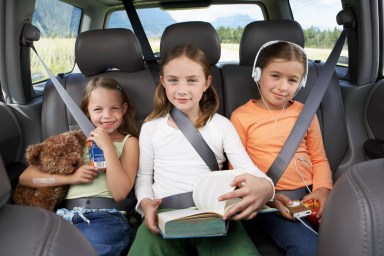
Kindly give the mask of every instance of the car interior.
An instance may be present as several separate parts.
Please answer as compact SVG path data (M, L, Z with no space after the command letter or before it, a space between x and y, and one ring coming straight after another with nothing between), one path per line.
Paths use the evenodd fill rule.
M181 42L198 46L206 55L209 61L214 86L220 98L219 114L230 118L232 111L252 98L259 98L259 92L251 75L256 54L264 43L273 40L281 40L293 42L305 48L309 35L293 14L294 0L176 1L172 0L149 1L145 0L128 1L124 0L56 0L81 9L81 21L74 39L73 53L75 64L70 72L56 72L56 77L76 103L80 103L82 92L88 81L97 76L104 75L118 80L136 109L136 120L139 128L152 109L154 95L158 82L158 70L164 55ZM325 149L333 175L334 187L329 196L319 230L318 255L384 255L384 189L382 185L384 173L384 107L381 101L384 97L383 60L383 0L332 0L340 6L334 13L349 12L347 22L341 18L338 25L350 27L345 46L347 53L347 61L336 66L316 114L320 123ZM94 255L94 251L86 240L75 228L53 213L39 208L14 205L11 199L19 177L26 167L25 150L28 145L38 143L53 135L79 128L50 79L45 78L35 83L31 66L34 53L31 47L44 39L44 24L33 23L32 18L40 0L3 0L0 5L0 119L0 246L0 255ZM158 49L151 49L144 28L146 16L136 16L143 10L154 8L169 10L199 10L214 5L257 5L263 15L262 19L249 21L242 29L237 52L238 60L220 61L225 51L219 29L208 22L200 20L197 14L189 20L166 25L158 38ZM261 255L285 255L284 251L277 246L264 230L248 221L242 222ZM326 59L308 59L308 74L306 86L296 95L295 100L305 103L317 80L322 79L319 74L325 65ZM133 27L106 27L114 11L122 11ZM142 220L132 207L128 212L133 228ZM307 7L311 7L317 1L304 1ZM160 16L152 16L156 23L162 21ZM333 41L337 41L340 31L336 31ZM16 247L11 241L19 241Z

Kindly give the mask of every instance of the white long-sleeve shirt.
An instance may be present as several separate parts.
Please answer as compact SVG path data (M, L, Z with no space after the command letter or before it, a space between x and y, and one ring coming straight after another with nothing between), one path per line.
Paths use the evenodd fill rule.
M163 117L144 123L142 127L139 140L140 148L140 156L139 167L135 187L135 191L138 202L136 209L141 213L140 203L143 198L161 198L181 193L192 191L194 186L202 175L211 171L206 164L181 131L170 126L167 122L169 114ZM215 155L221 169L226 159L225 153L234 169L240 174L249 173L269 180L273 186L272 182L262 171L257 168L247 154L235 129L228 119L216 113L211 120L202 128L199 131Z

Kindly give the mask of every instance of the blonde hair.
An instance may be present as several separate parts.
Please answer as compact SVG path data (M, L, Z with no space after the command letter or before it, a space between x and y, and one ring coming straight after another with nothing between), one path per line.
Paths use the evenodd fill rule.
M82 100L80 104L80 107L85 114L89 117L88 109L89 99L91 95L92 91L98 88L102 88L110 90L114 90L118 91L121 99L122 104L127 103L127 110L123 116L123 120L118 130L121 133L126 135L129 134L133 136L138 138L139 134L135 118L135 110L133 106L130 102L126 94L122 88L119 84L115 79L109 77L99 76L89 81L85 87Z
M164 77L164 67L171 61L177 58L184 56L200 65L202 67L206 80L210 75L210 70L209 63L203 51L196 47L189 44L180 44L173 48L164 58L162 62L162 66L160 71L160 75ZM199 128L205 125L218 109L219 105L219 98L216 91L211 84L203 94L203 95L199 103L201 116L200 115L195 124L196 128ZM145 120L146 121L152 120L157 118L162 117L169 113L172 107L171 103L168 99L166 95L165 89L160 83L156 90L154 100L154 109Z

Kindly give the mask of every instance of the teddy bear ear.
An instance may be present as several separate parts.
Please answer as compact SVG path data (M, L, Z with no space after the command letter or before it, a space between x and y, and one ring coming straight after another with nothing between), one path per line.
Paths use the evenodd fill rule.
M32 165L38 165L38 164L40 161L40 154L41 150L43 147L43 145L41 143L39 144L30 145L26 150L26 158L28 162Z
M80 130L78 130L74 132L74 136L79 140L82 145L85 144L86 140L86 138L82 131Z

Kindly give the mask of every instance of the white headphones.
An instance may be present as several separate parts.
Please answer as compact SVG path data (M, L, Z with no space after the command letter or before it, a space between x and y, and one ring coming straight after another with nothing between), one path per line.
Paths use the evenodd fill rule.
M256 67L257 60L262 50L267 47L274 44L281 42L285 42L290 44L296 47L302 51L305 56L307 56L303 48L300 46L294 43L288 41L278 40L273 40L275 41L270 41L261 46L261 47L257 53L254 62L252 72L252 76L255 82L257 83L260 81L262 72L260 68L258 67ZM302 78L300 86L298 89L298 91L301 87L305 87L306 82L307 78L308 70L308 59L306 62L306 68L305 73Z

